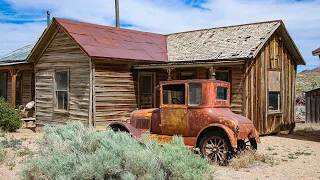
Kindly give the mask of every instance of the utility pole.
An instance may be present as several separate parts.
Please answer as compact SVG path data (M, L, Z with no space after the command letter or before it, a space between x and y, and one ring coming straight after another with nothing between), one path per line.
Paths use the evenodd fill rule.
M115 13L116 23L116 27L118 27L119 29L120 25L119 10L119 0L115 0Z

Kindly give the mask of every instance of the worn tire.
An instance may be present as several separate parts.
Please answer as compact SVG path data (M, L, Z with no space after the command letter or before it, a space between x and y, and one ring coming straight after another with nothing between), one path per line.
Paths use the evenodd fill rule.
M205 134L200 141L199 146L202 157L206 158L210 161L219 165L225 165L227 164L229 159L230 159L230 152L232 149L229 139L227 135L221 132L210 132L206 134Z
M250 145L252 146L253 150L257 150L257 142L255 138L249 138Z

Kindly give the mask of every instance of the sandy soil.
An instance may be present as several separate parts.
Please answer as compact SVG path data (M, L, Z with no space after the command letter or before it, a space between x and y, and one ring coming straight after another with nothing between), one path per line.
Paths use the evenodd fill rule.
M6 156L4 160L0 165L0 180L13 180L22 179L21 173L21 167L23 163L26 159L31 157L35 155L37 151L36 143L35 142L37 138L42 134L40 133L36 133L29 129L20 129L16 131L18 132L10 133L5 133L5 137L0 137L0 141L8 140L9 141L13 140L17 140L21 142L21 145L17 145L17 148L5 148L6 154ZM2 133L0 132L0 134L4 134Z
M267 157L272 159L268 163L258 162L250 165L249 168L244 168L239 170L235 170L230 167L217 167L216 178L220 180L227 179L251 180L264 179L315 179L320 179L320 126L313 124L303 124L297 123L297 126L293 134L286 134L265 136L261 137L261 144L258 144L258 153L266 155Z
M286 134L265 136L261 137L262 143L258 145L258 153L263 154L270 159L267 163L263 162L257 162L250 164L248 168L244 168L236 170L229 166L225 167L216 167L216 179L222 180L227 179L254 180L259 179L320 179L320 125L308 124L302 124L298 123L296 128L293 134ZM4 148L7 152L6 158L0 165L0 180L10 180L21 179L21 166L26 159L35 155L37 151L35 141L42 133L35 133L28 129L21 129L14 133L6 133L4 137L0 137L0 141L14 139L21 140L22 145L15 149L9 148Z

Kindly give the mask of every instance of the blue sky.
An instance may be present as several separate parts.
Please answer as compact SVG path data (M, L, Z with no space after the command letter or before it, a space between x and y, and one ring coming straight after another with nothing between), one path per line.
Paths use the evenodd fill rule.
M281 19L283 20L290 34L307 63L307 66L298 66L298 71L315 68L320 66L320 61L318 57L312 56L311 51L320 47L320 0L212 0L120 0L120 10L121 26L133 29L162 33L170 33L191 30L248 23ZM106 25L114 26L114 0L22 0L0 0L0 56L10 52L27 44L35 43L41 35L46 26L46 11L49 10L52 16Z

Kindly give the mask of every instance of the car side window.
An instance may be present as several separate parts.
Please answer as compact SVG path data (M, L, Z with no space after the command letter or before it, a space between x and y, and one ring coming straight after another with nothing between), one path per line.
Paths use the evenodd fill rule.
M189 84L189 105L199 105L201 103L202 93L202 85L199 83L195 84Z
M185 104L185 84L171 84L169 85L163 85L163 104Z
M228 96L228 88L219 86L218 85L217 90L216 100L227 100Z

